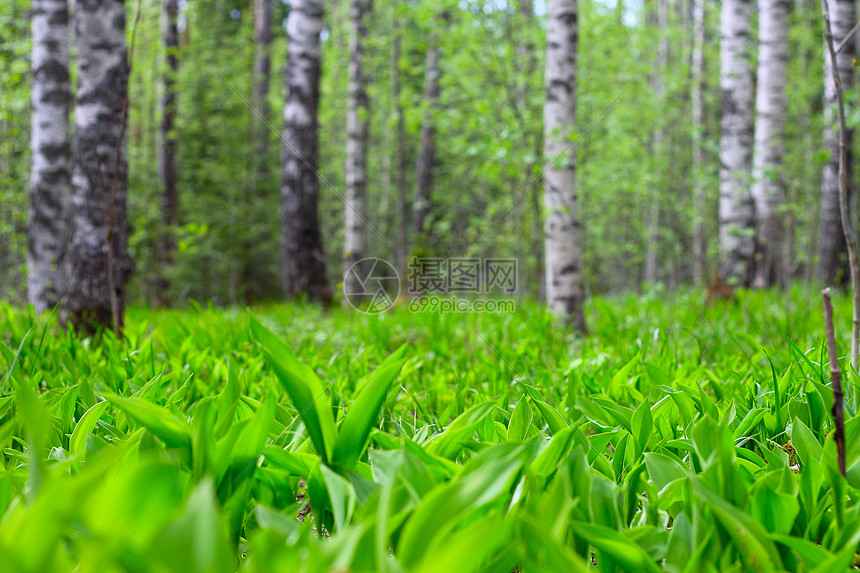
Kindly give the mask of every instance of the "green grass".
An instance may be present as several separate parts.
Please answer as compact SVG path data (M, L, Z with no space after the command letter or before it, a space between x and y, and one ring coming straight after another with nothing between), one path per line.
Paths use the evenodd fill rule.
M594 300L587 315L594 335L582 339L560 327L538 306L522 301L516 314L414 314L403 308L377 317L299 305L272 306L245 311L204 308L167 312L130 309L124 343L107 334L98 342L58 330L53 319L0 305L0 571L516 571L823 571L844 571L854 566L860 535L860 436L857 377L847 376L847 478L837 474L830 416L832 396L822 349L822 314L819 293L796 289L787 312L785 295L743 292L739 302L702 309L702 295L662 293ZM844 296L835 300L840 349L846 349L850 307Z

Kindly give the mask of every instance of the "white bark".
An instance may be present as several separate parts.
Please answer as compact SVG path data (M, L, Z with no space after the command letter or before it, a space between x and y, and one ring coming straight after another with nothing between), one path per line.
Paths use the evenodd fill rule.
M720 159L721 164L720 181L719 218L721 255L722 260L720 274L723 280L747 286L751 283L752 261L755 249L754 226L754 207L749 188L752 152L752 127L753 81L749 53L751 0L724 0L721 9L721 85L723 98L722 107Z
M554 162L544 175L545 242L547 303L551 310L563 314L580 330L585 330L583 269L578 217L575 169L575 148L570 143L575 134L576 79L577 65L577 0L548 0L547 46L545 82L546 94L544 109L544 151L546 160Z
M705 41L705 0L694 0L693 11L693 44L691 68L691 103L693 127L692 132L692 158L694 216L693 242L693 259L694 279L700 284L705 280L706 256L706 248L704 228L705 212L705 195L704 174L705 156L703 142L705 119L703 96L703 80L705 73L704 45Z
M287 99L283 110L284 122L283 139L286 143L282 155L282 184L280 194L280 238L282 285L285 296L294 297L304 294L316 301L328 301L330 297L326 280L326 267L318 219L318 177L316 170L318 159L318 111L322 55L320 35L323 27L323 4L321 0L293 0L287 23L288 49L287 80Z
M754 283L757 288L764 288L779 283L783 274L783 211L785 203L785 193L781 174L784 152L784 137L786 118L786 79L788 56L788 39L790 0L759 0L759 57L757 82L755 139L751 192L755 207L757 246Z
M348 69L348 95L346 160L345 173L346 187L344 255L346 269L366 256L367 246L367 232L365 200L366 190L366 152L368 137L368 112L369 104L366 89L366 80L363 69L364 45L367 32L366 25L366 17L370 7L369 0L350 0L350 34L349 45L350 59ZM356 292L360 287L357 273L347 273L344 277L344 288L346 292Z
M30 181L30 213L28 233L29 248L27 258L27 297L37 312L42 312L59 301L62 279L61 260L65 242L66 219L71 193L71 150L69 138L69 106L70 102L68 9L66 0L32 0L32 40L31 67L33 74L32 92L31 143L32 157Z
M818 256L817 279L823 283L847 283L849 270L840 213L838 176L839 166L839 140L836 107L836 95L829 53L826 44L823 48L824 58L824 106L825 116L824 147L830 151L829 161L823 166L821 180L820 213L817 252ZM829 0L832 33L835 45L839 44L855 23L855 8L853 0ZM856 43L849 40L836 58L843 90L850 90L855 83L852 61L856 54ZM849 204L853 205L855 195L851 168L853 152L853 129L848 129L845 140L847 157Z
M106 238L108 222L112 218L113 278L120 322L124 306L124 282L133 270L134 264L127 250L127 223L126 202L127 168L126 146L122 132L124 108L126 101L128 69L125 29L125 6L123 0L89 0L76 2L75 14L78 78L75 113L74 156L71 235L65 262L64 317L88 329L98 325L109 326L112 322L108 251Z

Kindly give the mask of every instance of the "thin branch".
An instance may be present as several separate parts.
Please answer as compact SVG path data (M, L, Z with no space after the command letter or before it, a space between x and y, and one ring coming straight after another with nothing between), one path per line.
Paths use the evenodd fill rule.
M860 22L858 22L846 35L835 48L836 55L837 53L838 55L851 39L860 28Z
M841 381L841 372L838 360L833 322L833 310L829 294L829 288L822 291L824 306L824 313L826 340L828 351L834 401L831 412L833 417L835 428L834 438L837 448L837 459L840 472L844 476L846 472L845 451L844 408L844 398Z
M839 197L841 220L848 253L852 285L853 316L852 321L851 352L850 360L852 369L857 372L860 358L860 267L857 256L857 237L851 223L847 196L848 192L847 156L846 139L847 128L845 114L843 92L839 71L836 51L832 34L831 21L828 0L822 0L822 8L825 30L825 39L829 52L838 108L839 130Z

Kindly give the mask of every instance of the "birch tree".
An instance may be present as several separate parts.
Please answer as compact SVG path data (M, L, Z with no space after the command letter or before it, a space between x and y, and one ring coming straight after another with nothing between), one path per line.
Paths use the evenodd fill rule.
M346 186L344 254L346 269L366 257L367 241L367 230L365 201L366 187L366 153L368 138L368 113L369 103L366 88L366 80L363 69L364 63L364 44L367 33L366 24L366 17L370 9L370 0L350 0L349 6L350 24L348 79L347 135L345 176ZM344 292L357 292L361 287L358 273L345 273L344 278Z
M135 266L127 249L127 212L126 208L127 160L123 131L126 103L128 68L125 29L126 19L125 6L123 0L90 0L75 4L75 29L78 82L75 105L74 162L72 180L71 231L65 259L65 293L63 301L63 317L77 326L91 329L101 326L120 326L124 307L124 284Z
M579 331L585 331L584 306L583 260L579 232L580 225L577 208L575 149L571 142L575 134L575 123L577 56L577 0L549 0L547 6L548 11L544 119L544 157L553 164L544 173L545 246L546 298L550 309L565 316Z
M178 70L178 54L179 46L177 24L178 0L164 0L162 19L162 35L165 52L166 67L161 78L162 90L159 156L159 175L161 223L157 246L158 272L159 277L156 286L156 305L161 306L169 306L169 297L170 281L168 274L173 258L175 243L174 235L178 224L178 195L176 185L176 171L175 160L177 145L175 122L177 102L176 77Z
M833 80L832 67L827 47L824 45L824 101L825 115L824 146L829 152L829 158L822 168L817 254L818 262L816 271L817 279L823 283L830 283L836 280L847 283L848 277L847 257L839 204L839 139L836 106L836 91ZM855 6L853 0L829 0L831 19L831 26L834 42L837 46L855 24ZM855 41L848 41L837 56L837 66L844 91L850 90L855 84L852 61L857 54ZM855 203L852 167L854 129L849 128L846 133L845 142L848 161L846 163L849 198L849 206Z
M32 90L30 200L30 210L28 230L27 281L27 298L38 313L56 304L61 293L62 272L61 263L66 231L65 220L71 193L71 150L69 138L69 108L70 98L68 0L32 0L32 37L31 67L33 75Z
M759 56L757 80L755 136L751 192L755 207L757 245L754 284L757 288L764 288L779 283L783 275L784 248L783 213L785 202L784 186L780 176L783 163L786 114L786 77L788 58L788 40L790 0L759 0Z
M705 189L704 180L705 152L703 144L703 134L705 126L705 113L703 95L703 85L705 73L704 47L705 43L705 0L693 0L693 45L691 61L691 106L693 127L692 132L692 164L694 219L693 238L693 269L695 281L701 284L705 279L707 256L704 227L705 213Z
M282 288L285 296L291 298L304 294L312 300L327 302L330 298L326 277L326 265L318 219L318 114L322 52L320 35L323 27L323 4L321 0L293 0L287 23L288 55L286 86L287 97L283 112L285 124L282 135L285 145L282 152L280 204L280 237Z
M719 231L721 252L720 279L748 287L752 278L752 260L755 249L754 224L754 207L749 188L749 180L751 172L752 142L753 79L749 53L751 0L723 0L721 8L721 86L723 98L722 105L720 154L720 166Z

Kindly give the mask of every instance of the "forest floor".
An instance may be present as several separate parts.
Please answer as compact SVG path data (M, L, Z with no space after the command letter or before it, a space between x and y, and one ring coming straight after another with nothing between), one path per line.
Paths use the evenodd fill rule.
M822 300L817 290L797 287L790 294L750 292L706 308L702 293L652 293L592 300L586 316L593 334L582 338L558 326L539 305L518 300L514 313L412 312L406 304L378 316L295 304L263 306L248 310L195 307L182 311L128 310L125 341L107 335L97 342L57 330L54 319L0 305L0 551L10 571L122 570L193 571L316 571L548 571L705 570L707 562L718 570L841 571L854 565L860 533L860 394L857 376L846 376L847 477L837 474L830 411L833 400L823 346ZM837 338L842 356L848 349L850 300L835 296Z

